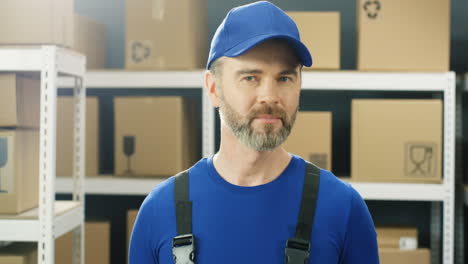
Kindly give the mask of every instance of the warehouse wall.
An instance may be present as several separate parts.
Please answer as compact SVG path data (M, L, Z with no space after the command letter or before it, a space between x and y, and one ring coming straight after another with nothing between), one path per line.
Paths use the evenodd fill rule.
M107 67L112 68L124 68L125 17L125 0L102 0L98 1L88 0L75 0L75 10L80 14L89 16L107 25L108 29L108 34ZM356 1L350 0L273 0L273 2L285 10L328 11L340 11L341 15L341 60L343 69L356 69ZM468 72L468 1L464 0L452 0L451 56L451 70L459 72ZM209 34L210 40L216 29L216 28L230 8L239 5L245 4L254 1L242 0L208 0L208 20Z

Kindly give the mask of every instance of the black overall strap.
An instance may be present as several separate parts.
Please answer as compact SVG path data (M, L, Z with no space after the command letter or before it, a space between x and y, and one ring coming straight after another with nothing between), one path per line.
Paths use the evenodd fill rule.
M193 264L195 257L195 239L192 233L192 203L189 199L189 172L187 170L180 173L175 176L175 183L174 192L176 215L176 220L177 236L173 240L173 252L174 262L177 264Z
M301 205L297 224L295 237L288 239L285 250L286 260L286 264L306 264L310 254L310 243L311 233L315 214L320 178L320 169L311 163L306 162L306 170L305 172L303 189Z

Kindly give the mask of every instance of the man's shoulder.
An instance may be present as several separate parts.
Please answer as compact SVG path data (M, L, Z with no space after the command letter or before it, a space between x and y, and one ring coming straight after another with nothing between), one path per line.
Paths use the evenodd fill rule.
M154 187L145 200L145 202L150 202L153 204L161 206L164 205L168 205L173 206L174 202L174 194L175 178L178 174L170 177L165 180ZM203 164L206 163L206 159L201 159L203 160L198 161L195 165L188 169L189 173L197 172L204 167Z
M174 188L175 176L172 176L160 183L155 186L145 199L141 207L151 208L151 211L154 211L156 209L161 209L166 207L170 205L173 206L174 200Z
M354 189L350 183L336 176L331 172L321 168L320 173L320 178L321 184L319 188L322 187L324 188L323 192L328 196L335 198L336 197L340 197L340 201L346 200L359 199L361 198L358 192Z

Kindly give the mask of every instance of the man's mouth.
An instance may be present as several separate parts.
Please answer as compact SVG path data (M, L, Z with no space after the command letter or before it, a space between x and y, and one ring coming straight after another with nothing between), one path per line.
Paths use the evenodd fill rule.
M283 120L279 117L274 115L259 115L255 117L255 121L256 120L263 123L267 123L269 124L278 122Z

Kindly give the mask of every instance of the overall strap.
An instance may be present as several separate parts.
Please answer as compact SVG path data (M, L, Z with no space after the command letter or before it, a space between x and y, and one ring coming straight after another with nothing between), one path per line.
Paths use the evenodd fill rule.
M320 169L311 163L306 162L306 166L301 204L296 231L295 237L288 239L285 250L286 256L286 264L306 264L310 254L310 241L312 228L314 221L320 178Z
M195 238L192 233L192 203L189 199L189 171L187 170L176 175L175 178L174 195L176 214L176 222L177 236L173 238L173 243L172 247L174 262L177 264L191 264L195 263Z

